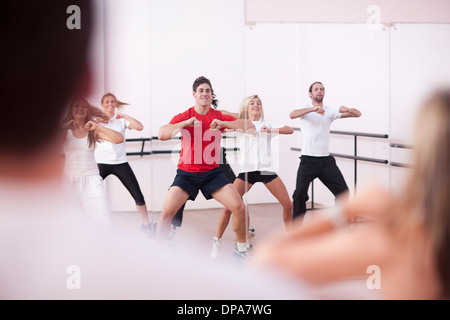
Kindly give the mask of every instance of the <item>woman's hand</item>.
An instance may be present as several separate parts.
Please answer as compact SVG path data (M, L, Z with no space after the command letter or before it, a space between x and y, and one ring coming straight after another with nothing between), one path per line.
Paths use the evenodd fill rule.
M88 121L84 126L83 129L87 130L88 131L92 131L97 129L98 125L99 124L95 122L91 120L92 121Z

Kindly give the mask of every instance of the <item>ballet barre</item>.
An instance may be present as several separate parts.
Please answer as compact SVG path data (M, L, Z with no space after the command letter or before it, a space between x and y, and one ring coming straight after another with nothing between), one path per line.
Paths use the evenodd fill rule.
M392 142L390 145L391 148L404 149L413 149L413 146L408 144ZM407 164L396 162L391 161L390 164L390 165L396 167L409 168L412 167L408 164Z
M330 153L330 155L340 158L350 159L354 160L354 191L356 194L357 178L357 167L358 161L363 161L375 163L387 164L390 162L385 159L379 159L367 157L358 156L357 151L357 137L365 137L381 139L387 139L389 138L388 134L380 134L368 133L356 132L344 131L330 130L330 134L345 135L354 136L354 154L350 155L334 153ZM311 201L312 205L311 209L314 209L314 181L312 181L311 186ZM291 151L301 151L301 148L290 147ZM292 128L296 131L302 131L297 126Z
M139 152L127 152L126 155L129 156L139 156L159 154L176 154L181 152L181 150L160 150L144 151L145 145L146 142L157 141L159 141L158 137L154 136L150 138L134 138L126 139L126 142L142 142L141 149ZM239 151L239 148L225 148L225 151ZM175 137L170 140L181 140L181 137ZM231 137L223 136L222 138L233 138Z

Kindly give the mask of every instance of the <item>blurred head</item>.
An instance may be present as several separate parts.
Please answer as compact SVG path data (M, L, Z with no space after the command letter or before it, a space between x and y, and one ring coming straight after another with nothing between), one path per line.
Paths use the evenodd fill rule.
M79 98L74 100L71 104L70 108L71 112L70 116L75 120L82 122L84 124L88 121L89 109L90 107L88 102L83 98Z
M312 100L318 102L322 102L325 94L325 90L323 84L320 82L315 82L310 86L309 91L309 95Z
M125 103L118 100L115 95L109 92L109 93L104 94L101 100L101 104L105 112L110 113L114 113L116 108L120 109L125 105L130 105L127 103Z
M196 100L196 102L198 102L201 104L209 104L216 108L218 107L218 100L217 100L212 87L210 80L203 76L201 76L196 79L193 84L193 93Z
M74 120L81 125L85 125L88 121L101 122L107 122L109 119L105 113L98 108L91 105L85 98L81 97L77 97L70 101L66 116L64 122ZM96 138L93 131L89 131L88 133L89 147L96 143Z
M260 120L264 120L264 114L262 106L262 103L258 95L252 95L247 97L242 100L240 106L239 115L240 119L250 119L250 115L257 119Z
M6 121L0 127L0 154L19 158L33 154L46 147L49 142L54 140L59 131L60 122L70 96L87 93L88 82L87 53L90 35L91 11L90 0L47 0L37 1L15 0L4 0L0 12L0 28L2 35L2 49L0 50L2 103L2 115ZM81 29L67 29L67 20L70 16L66 9L71 5L77 5L81 11ZM16 126L20 122L20 129Z
M429 98L419 111L414 133L415 157L405 192L404 199L405 204L410 207L410 211L415 213L424 224L433 244L435 254L437 258L437 265L442 278L446 297L450 298L450 90L437 92Z

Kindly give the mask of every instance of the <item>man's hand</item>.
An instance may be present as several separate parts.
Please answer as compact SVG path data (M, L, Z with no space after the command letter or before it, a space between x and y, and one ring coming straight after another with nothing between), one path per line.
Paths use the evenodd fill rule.
M325 111L323 107L317 106L319 107L315 107L314 106L313 111L321 115L324 115L325 113Z
M347 107L343 106L341 106L339 110L340 113L345 113L349 111L349 109Z
M185 127L195 127L199 125L201 123L195 118L197 117L193 117L191 118L187 120L186 119L185 125L186 123Z

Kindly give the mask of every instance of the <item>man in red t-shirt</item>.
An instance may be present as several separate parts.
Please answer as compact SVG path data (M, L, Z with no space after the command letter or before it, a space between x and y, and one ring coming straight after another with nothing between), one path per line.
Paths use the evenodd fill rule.
M247 131L255 128L251 121L243 119L237 119L213 109L210 105L217 105L210 81L204 77L198 77L193 84L193 95L195 99L195 106L176 116L169 123L161 127L158 134L160 140L169 140L180 131L182 136L181 152L176 176L166 196L159 220L156 237L159 242L165 241L168 236L171 220L181 206L188 200L195 200L200 189L207 200L214 198L233 212L233 226L236 236L237 245L235 253L238 257L245 259L247 247L245 225L245 206L239 194L219 166L221 133L226 129Z

